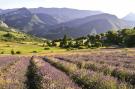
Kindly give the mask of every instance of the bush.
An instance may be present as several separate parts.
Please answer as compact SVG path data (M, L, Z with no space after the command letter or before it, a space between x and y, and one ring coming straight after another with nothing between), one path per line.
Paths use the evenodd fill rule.
M51 48L48 47L44 48L44 50L51 50L49 49Z
M94 45L94 47L102 47L102 43L100 42L96 42Z
M99 77L99 79L97 81L97 85L96 83L95 89L117 89L117 83L115 79L111 77L107 76L108 77L103 76Z
M103 70L104 75L111 75L112 71L110 68L104 66L104 68L102 68Z
M16 54L21 54L21 52L19 51L17 51Z
M125 83L120 83L120 86L119 84L118 89L134 89L133 86Z
M33 51L32 53L37 53L37 51Z
M135 47L135 35L129 35L131 36L126 37L125 41L125 45L128 47Z
M4 51L2 51L1 54L4 54Z
M95 63L90 63L85 66L87 69L90 69L94 71L98 71L99 70Z
M15 36L10 33L7 33L3 35L4 37L13 38Z
M11 50L11 54L14 55L15 54L14 50Z
M117 79L119 80L125 81L129 80L129 76L127 72L125 70L115 69L114 71L113 69L112 76L119 78Z

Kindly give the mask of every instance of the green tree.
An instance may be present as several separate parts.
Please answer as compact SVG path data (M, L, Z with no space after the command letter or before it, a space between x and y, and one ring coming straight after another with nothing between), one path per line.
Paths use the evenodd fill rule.
M55 40L52 41L52 46L54 46L54 47L58 45L56 44Z
M135 43L135 38L134 40L135 35L135 31L134 28L132 29L124 29L120 31L119 32L119 37L121 41L121 45L122 44L124 45L122 46L133 47Z
M77 48L81 47L80 46L80 44L78 40L76 40L75 43L74 47Z
M106 39L107 37L106 41L108 44L117 45L119 44L118 39L118 32L116 31L108 31L106 34Z
M130 47L135 47L135 35L128 35L130 36L126 37L125 41L123 42L125 42L125 46Z
M53 46L52 45L51 41L48 41L46 42L49 47Z
M101 36L100 34L99 34L95 36L96 41L100 42L102 37Z
M74 44L72 40L71 39L68 43L68 46L66 47L70 48L74 47Z
M61 42L60 43L60 47L65 48L66 48L68 44L68 40L66 35L65 34Z

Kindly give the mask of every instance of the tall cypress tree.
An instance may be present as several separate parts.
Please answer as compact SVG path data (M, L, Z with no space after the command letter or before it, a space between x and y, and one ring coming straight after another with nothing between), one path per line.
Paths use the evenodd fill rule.
M67 46L67 36L65 34L61 42L60 43L60 47L66 48Z

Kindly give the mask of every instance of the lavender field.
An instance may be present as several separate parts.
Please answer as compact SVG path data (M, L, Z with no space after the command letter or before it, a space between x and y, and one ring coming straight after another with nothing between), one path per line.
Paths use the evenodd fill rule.
M0 89L135 89L135 53L133 49L133 51L121 50L112 51L100 50L102 51L88 52L79 52L60 54L49 55L41 56L1 56L0 59Z

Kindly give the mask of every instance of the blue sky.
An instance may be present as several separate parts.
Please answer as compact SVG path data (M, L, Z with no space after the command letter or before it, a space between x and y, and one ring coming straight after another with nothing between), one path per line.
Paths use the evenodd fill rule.
M15 8L26 7L30 8L41 7L58 7L60 8L65 7L78 9L87 10L98 10L108 13L114 14L118 16L118 17L122 17L131 12L135 13L135 0L0 0L0 8L3 9Z

